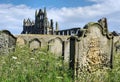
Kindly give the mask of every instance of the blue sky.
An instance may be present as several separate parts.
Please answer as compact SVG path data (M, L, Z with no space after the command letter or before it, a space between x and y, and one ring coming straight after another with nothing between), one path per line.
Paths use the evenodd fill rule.
M94 2L92 2L85 0L0 0L1 5L3 3L4 5L4 3L8 4L12 4L17 5L24 4L31 7L35 8L42 7L51 7L49 8L54 7L60 8L63 7L76 7L90 5Z
M36 8L38 11L41 7L43 9L45 6L47 9L47 13L49 20L52 19L54 20L54 22L58 21L60 30L61 29L64 29L76 27L82 27L89 22L98 22L96 21L105 16L108 20L108 24L110 32L111 31L116 30L114 31L120 32L120 0L117 1L117 3L113 0L0 0L0 20L1 18L0 25L0 30L7 29L11 31L11 33L16 34L20 34L23 28L22 25L23 25L23 21L24 17L25 19L29 18L32 20L34 20L34 15Z

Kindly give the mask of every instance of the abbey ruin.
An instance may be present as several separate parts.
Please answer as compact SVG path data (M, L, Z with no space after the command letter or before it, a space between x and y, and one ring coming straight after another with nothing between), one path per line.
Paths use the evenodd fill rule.
M73 35L76 34L74 35L78 34L80 28L76 27L78 28L67 29L63 30L59 30L58 23L56 22L54 27L54 23L52 19L51 19L49 23L47 16L46 8L44 8L44 12L41 8L38 12L36 9L35 16L35 21L31 21L28 17L27 21L26 19L24 19L23 24L23 31L20 33L25 34L42 34L46 35L44 34L51 35Z
M115 52L119 53L120 51L120 35L114 32L109 32L108 29L107 20L105 17L97 21L99 22L91 22L87 24L82 28L77 27L77 28L66 29L64 30L59 30L58 24L57 21L54 27L53 21L51 18L50 22L48 21L46 9L44 9L44 12L41 8L40 10L35 12L35 21L30 21L30 19L24 19L23 24L23 30L20 35L13 35L8 31L1 31L0 34L0 50L1 54L2 54L7 51L7 52L14 47L16 46L14 45L22 46L26 44L28 44L31 49L34 50L40 48L47 47L47 49L57 56L62 56L65 62L69 62L69 67L74 70L74 76L75 74L78 78L79 77L79 73L83 68L89 71L90 72L97 70L97 68L101 68L106 67L112 68L113 54Z

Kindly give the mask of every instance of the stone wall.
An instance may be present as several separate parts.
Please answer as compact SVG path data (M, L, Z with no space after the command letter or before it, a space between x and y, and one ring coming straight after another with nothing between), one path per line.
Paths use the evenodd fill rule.
M57 56L63 56L65 61L68 62L69 60L69 39L67 39L71 36L67 36L53 35L47 35L33 34L23 34L15 36L17 37L17 45L21 46L27 44L28 44L31 49L33 50L39 48L44 48L44 47L48 48L48 50Z

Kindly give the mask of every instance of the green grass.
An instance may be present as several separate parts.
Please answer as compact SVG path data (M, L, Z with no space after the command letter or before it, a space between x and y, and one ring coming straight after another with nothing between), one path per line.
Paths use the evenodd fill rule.
M8 55L1 55L0 58L0 82L71 82L73 81L71 77L71 72L65 64L64 62L64 68L63 66L63 62L61 57L57 57L51 53L46 50L48 49L39 49L35 51L37 52L31 52L31 50L27 47L26 46L21 48L17 47L15 51L16 52L11 53ZM120 54L115 54L114 57L114 67L111 71L111 69L103 70L101 69L96 72L92 73L82 72L77 80L77 82L120 82Z
M16 50L15 52L8 55L2 56L1 54L0 61L0 82L62 82L62 81L66 82L70 82L71 80L70 76L69 75L69 71L62 66L63 65L62 58L58 57L56 57L45 49L41 49L36 51L37 52L31 52L31 50L27 47L23 47L21 48L16 48Z

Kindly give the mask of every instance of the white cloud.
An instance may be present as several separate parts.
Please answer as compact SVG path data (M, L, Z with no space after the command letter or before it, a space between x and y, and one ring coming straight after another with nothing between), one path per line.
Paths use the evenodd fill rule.
M77 27L82 27L89 22L95 22L101 18L103 17L107 17L108 19L108 24L110 31L111 31L115 30L120 32L120 15L119 17L120 11L120 0L119 0L116 2L113 0L87 0L90 1L94 1L95 3L95 4L87 6L81 7L82 6L78 7L68 8L67 7L59 8L52 8L48 9L47 7L48 17L49 19L53 19L54 21L58 21L60 28L63 29ZM21 32L22 30L22 22L24 18L32 18L30 19L34 20L34 16L35 10L34 8L31 8L25 5L18 5L4 4L0 4L0 30L3 29L7 29L11 31L13 33L17 34Z
M28 18L28 17L32 19L34 19L34 12L35 10L31 8L24 5L17 5L17 6L10 4L0 4L0 20L1 18L0 23L0 30L7 29L11 31L13 33L17 34L21 32L22 30L22 22L24 18Z
M90 22L94 22L98 20L103 17L107 17L108 19L108 24L110 25L108 25L110 29L110 31L115 30L120 32L120 29L117 28L119 28L120 20L117 18L120 18L119 13L120 15L120 1L117 1L117 3L113 0L88 0L91 1L95 1L96 3L92 5L83 7L82 7L66 8L66 7L59 9L54 9L54 8L48 11L48 16L56 20L56 21L58 20L60 24L60 26L64 28L68 28L76 26L81 27L81 26L83 27L86 23ZM119 27L116 27L117 26Z

